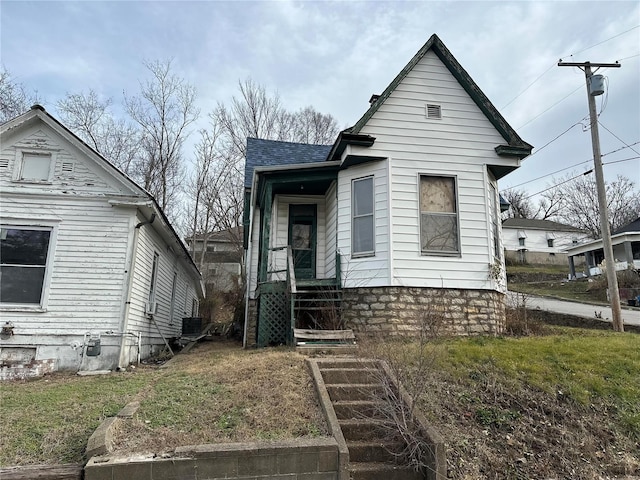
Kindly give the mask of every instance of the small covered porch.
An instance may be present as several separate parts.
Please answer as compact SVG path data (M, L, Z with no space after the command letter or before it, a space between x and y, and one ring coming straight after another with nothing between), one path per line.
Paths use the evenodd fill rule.
M336 181L340 162L326 161L319 163L256 168L251 191L248 195L246 211L252 220L248 255L253 259L248 292L254 306L255 321L250 323L245 337L253 338L257 347L297 343L295 332L301 335L308 330L339 330L341 293L340 274L340 259L336 249L336 226L337 210Z
M624 270L629 268L640 269L640 232L627 232L614 235L611 238L615 263L616 271ZM601 238L590 242L581 244L567 250L571 278L576 278L575 257L585 256L585 273L587 277L603 274L604 270L601 266L604 260L603 242Z

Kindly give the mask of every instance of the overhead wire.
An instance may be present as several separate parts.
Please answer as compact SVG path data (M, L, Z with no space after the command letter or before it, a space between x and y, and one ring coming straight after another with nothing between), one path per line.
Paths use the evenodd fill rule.
M579 162L555 171L521 183L508 188L504 189L504 191L512 190L519 187L556 174L584 164L593 161L593 158ZM640 141L637 141L629 146L622 147L612 151L605 153L600 156L603 157L631 147L632 146L640 143ZM618 163L635 159L640 158L640 157L633 157L629 158L620 160L607 162L603 163L603 165Z
M629 148L637 154L640 155L640 153L629 145L623 140L605 126L598 120L598 124L601 126L608 132L628 148Z
M543 77L558 64L554 62L541 74L532 82L506 104L501 108L501 110L505 109L521 96ZM589 49L607 42L611 40L627 33L635 29L640 27L640 25L636 25L630 29L615 35L596 44L569 55L568 56L572 57ZM640 54L636 55L619 60L619 61L634 57L640 55ZM567 57L567 54L564 56L559 58L561 59Z
M515 130L519 130L532 122L537 119L544 114L575 93L579 90L584 87L584 83L582 82L577 88L567 95L549 107L545 110L528 121Z

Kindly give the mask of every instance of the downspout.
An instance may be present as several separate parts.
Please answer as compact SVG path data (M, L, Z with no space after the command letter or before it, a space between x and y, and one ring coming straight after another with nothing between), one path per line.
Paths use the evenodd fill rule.
M133 239L131 243L131 247L129 265L128 271L124 288L127 293L124 311L121 321L121 326L120 331L127 332L129 314L130 312L131 298L133 287L133 273L137 258L138 249L139 229L145 225L151 225L155 220L157 214L153 213L148 221L139 222L134 228ZM126 336L123 336L121 340L118 365L118 369L125 369L128 363L124 360L125 352L125 342ZM138 359L140 355L141 339L139 336L138 345Z

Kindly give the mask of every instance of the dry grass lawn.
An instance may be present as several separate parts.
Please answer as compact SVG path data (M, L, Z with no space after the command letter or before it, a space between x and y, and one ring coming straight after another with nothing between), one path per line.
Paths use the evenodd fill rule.
M288 348L276 348L253 351L242 350L236 343L205 342L187 354L176 357L165 369L164 374L140 394L141 406L133 420L124 422L116 437L117 453L159 453L171 450L178 446L208 443L218 443L321 436L328 434L303 356Z

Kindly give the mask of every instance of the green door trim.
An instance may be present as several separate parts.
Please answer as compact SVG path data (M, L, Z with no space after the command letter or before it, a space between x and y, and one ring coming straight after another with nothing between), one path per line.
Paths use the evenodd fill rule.
M288 233L288 243L292 249L296 279L312 279L316 278L317 247L317 204L289 204ZM299 210L298 214L295 210Z

